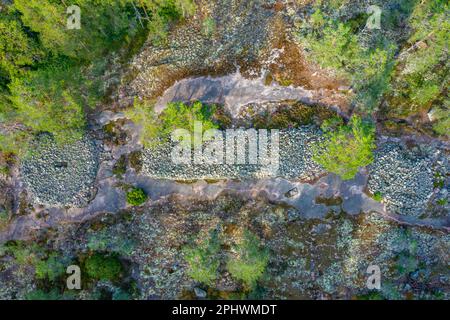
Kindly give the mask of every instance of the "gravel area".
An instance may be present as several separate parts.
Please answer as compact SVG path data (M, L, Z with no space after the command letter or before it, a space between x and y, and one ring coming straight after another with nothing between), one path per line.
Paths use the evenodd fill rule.
M93 187L96 178L99 161L99 149L95 142L87 137L79 141L60 147L48 137L43 137L36 143L34 151L22 162L21 174L27 189L33 194L35 203L56 206L65 206L67 205L79 207L86 205L93 195L95 191Z
M369 166L370 178L368 182L368 188L373 193L380 192L389 211L399 214L418 217L422 215L426 209L430 199L433 194L435 177L436 172L446 172L446 164L448 167L448 160L440 151L429 146L415 147L409 150L401 144L397 143L387 143L376 150L374 163Z
M176 164L171 160L172 143L167 143L156 149L151 150L149 149L145 150L143 154L144 163L143 168L143 174L154 178L184 180L207 179L231 179L254 178L282 177L296 179L312 179L323 173L320 167L311 159L312 155L311 145L320 138L321 134L317 128L310 126L306 126L301 128L280 131L279 156L279 170L275 172L271 170L268 166L260 165L246 164L242 165L216 164L209 165L205 164L193 164L192 160L190 164ZM246 155L248 151L248 144L246 144Z
M436 174L445 175L448 171L449 162L445 154L432 146L424 145L408 149L401 142L390 142L382 144L376 151L374 163L368 167L369 171L368 190L372 193L380 193L389 212L415 217L423 217L434 198L441 200L443 194L448 198L448 183L436 189ZM321 132L316 126L305 126L300 128L280 131L279 156L278 171L267 165L257 164L244 164L194 164L192 160L189 164L177 164L172 161L171 154L174 144L166 143L155 149L148 149L143 151L143 168L141 174L149 178L188 181L202 179L210 180L229 179L259 179L279 177L287 179L310 181L325 173L312 159L311 146L321 138ZM83 207L87 205L96 192L94 185L101 155L95 141L87 137L77 142L61 148L47 137L43 137L36 145L34 152L23 161L21 171L24 185L32 196L34 203L53 206L66 206ZM269 138L269 157L272 162L270 147L271 143ZM248 151L248 144L246 144L246 155Z
M134 97L154 97L155 94L168 87L165 78L180 78L180 75L186 76L186 69L192 75L200 73L214 73L235 68L238 61L248 64L257 62L261 52L268 40L268 26L273 15L272 11L264 7L261 2L237 0L222 0L220 1L201 1L203 18L198 16L187 19L183 25L177 27L170 35L164 44L147 44L140 54L136 56L132 62L132 74L138 75L131 83L122 89L121 98L133 101ZM208 18L214 27L211 33L206 32L203 25L204 17Z

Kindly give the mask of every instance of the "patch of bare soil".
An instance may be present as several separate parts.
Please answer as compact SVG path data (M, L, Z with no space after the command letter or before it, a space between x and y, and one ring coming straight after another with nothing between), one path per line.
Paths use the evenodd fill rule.
M274 81L287 86L291 85L303 87L307 89L321 91L322 96L321 101L324 105L338 105L344 112L348 111L350 102L348 88L348 81L334 77L322 69L306 60L299 45L288 35L284 21L280 18L274 18L273 28L272 49L279 52L279 56L269 64L269 72L266 76L265 83L269 84Z

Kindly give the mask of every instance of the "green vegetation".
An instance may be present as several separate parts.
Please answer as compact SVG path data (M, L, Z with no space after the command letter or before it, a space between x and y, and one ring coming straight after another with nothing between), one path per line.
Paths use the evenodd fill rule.
M128 292L124 291L120 288L118 288L118 289L114 291L111 298L113 299L111 300L132 300L132 294L131 294Z
M119 177L126 173L126 163L127 165L126 156L124 155L122 155L113 166L113 173Z
M87 247L92 251L116 253L122 256L126 256L130 254L133 250L135 244L132 240L127 237L120 235L114 235L111 231L106 229L107 230L97 230L93 233L88 236L87 243Z
M359 19L344 21L335 20L326 18L319 7L304 24L299 34L299 39L307 51L309 59L323 67L334 70L338 76L349 80L356 92L355 103L360 110L366 112L372 112L377 108L384 93L388 88L394 64L393 59L395 51L395 47L390 39L376 38L373 44L368 45L359 39L357 31L361 29L362 22L366 19Z
M128 159L130 167L134 169L137 173L141 172L143 165L142 155L142 151L133 151L135 152L131 152L128 156Z
M297 102L297 103L290 105L291 104L282 105L272 112L267 110L255 112L255 110L250 109L247 116L251 117L251 122L253 127L259 129L280 129L297 128L301 126L313 124L320 125L325 121L331 118L335 117L336 113L328 108L319 105L309 106Z
M209 37L213 35L216 29L216 24L213 18L209 17L203 21L202 30L205 35Z
M14 110L16 114L16 119L31 129L35 132L50 132L56 137L58 141L68 141L81 138L82 133L85 127L85 119L83 111L84 102L80 93L82 80L71 62L66 59L59 59L50 62L41 68L20 78L14 78L9 85L11 94L10 99L14 106Z
M64 297L57 291L59 290L54 289L48 292L40 289L39 289L28 292L25 297L26 300L47 300L51 301L60 300L64 300Z
M60 257L56 253L51 253L47 260L42 260L38 262L35 267L35 273L37 279L47 279L53 282L59 277L65 273L65 266L62 262Z
M8 242L2 246L1 250L4 254L8 254L14 257L15 261L20 266L35 266L45 254L45 251L38 245L34 243L32 244L28 244L24 242L20 241L15 242Z
M25 294L25 299L40 300L57 300L76 299L78 292L66 290L66 281L67 277L66 270L67 266L75 264L71 255L64 255L57 251L44 247L32 242L12 241L0 246L0 256L3 260L7 256L7 264L2 263L2 268L6 266L13 271L14 276L19 277L33 269L36 282L36 289ZM90 289L96 289L91 285L100 280L106 280L110 281L115 285L123 286L121 293L117 292L116 299L123 299L127 293L132 294L130 290L133 283L129 278L123 277L127 272L118 255L126 251L126 245L118 243L123 239L113 239L114 244L113 248L107 247L108 251L93 251L92 248L105 249L100 245L93 245L91 240L88 246L92 251L88 256L82 255L78 257L82 267L82 275L83 285Z
M389 111L392 115L405 116L421 111L427 111L432 105L439 106L440 109L435 129L440 134L448 134L449 123L448 106L444 107L446 100L448 104L448 94L449 72L450 66L448 48L450 29L449 5L448 1L436 0L417 1L409 21L412 31L408 40L397 62L397 71L390 95L391 101L391 107Z
M373 195L373 199L379 202L381 202L383 200L383 196L381 192L380 191L376 191Z
M0 16L0 125L7 129L0 132L0 152L13 152L20 156L35 133L46 132L50 133L62 144L81 137L86 127L86 113L104 100L108 89L103 78L110 72L112 59L119 57L119 63L124 63L144 42L148 35L155 41L164 41L171 22L179 20L193 13L196 8L193 0L79 0L75 3L81 8L81 28L72 30L67 29L67 9L72 3L63 1L43 0L15 0L10 4L4 4Z
M88 276L92 279L99 280L108 280L113 281L119 279L123 271L123 269L120 260L115 256L111 256L105 255L98 253L94 253L85 260L84 266Z
M416 271L420 271L423 265L418 255L418 241L413 235L412 231L408 228L403 228L405 229L400 229L396 236L401 249L397 254L395 258L395 264L396 276L400 278L407 278L412 273Z
M447 100L447 106L445 107L441 107L437 108L433 115L435 119L436 119L434 125L433 123L433 128L435 132L441 135L445 135L449 136L450 134L450 108L448 105L449 100L448 102Z
M7 211L5 210L0 209L0 230L2 230L6 226L9 221L10 217Z
M218 271L223 257L227 257L226 264L227 269L236 280L243 282L247 293L255 288L256 283L263 274L267 265L269 258L268 250L261 248L260 242L257 236L246 229L243 234L243 239L233 246L232 251L228 254L221 253L221 249L228 246L221 246L218 231L211 231L209 237L202 240L198 239L194 244L187 246L183 249L184 257L188 266L187 274L193 279L210 287L218 277Z
M21 241L11 242L4 244L0 251L3 251L3 254L8 254L12 256L17 264L20 268L33 267L35 272L36 279L43 280L47 280L53 283L65 273L65 266L68 265L70 261L63 261L68 259L65 259L56 252L49 252L44 248L35 243L28 243Z
M445 177L442 173L438 172L435 172L434 177L434 179L433 184L434 188L443 188L445 184Z
M228 260L227 268L231 275L235 278L242 281L246 287L250 289L254 287L257 281L264 273L269 259L269 255L266 249L261 248L259 239L254 234L249 231L245 231L244 236L241 243L237 244L233 249L235 255Z
M313 159L318 163L323 166L325 170L339 175L342 179L347 180L352 179L357 173L359 169L368 165L373 161L373 154L375 134L373 126L363 122L359 116L353 116L348 125L340 125L335 129L329 130L329 122L322 127L326 132L324 141L319 143L314 149L314 155Z
M450 25L448 1L442 0L437 1L431 0L417 1L397 0L378 4L382 12L380 30L375 29L371 30L365 26L369 17L366 13L350 8L355 4L348 1L335 1L331 2L315 1L315 11L304 21L299 30L299 39L311 61L334 71L338 76L349 81L355 92L354 103L360 112L375 112L386 99L388 103L383 106L390 117L404 117L428 110L433 106L437 109L436 118L433 128L438 134L447 135L449 130L448 106L444 106L448 98L449 66L448 48Z
M142 127L141 141L144 146L150 148L155 146L164 141L168 141L172 132L177 129L185 129L194 132L194 122L198 121L202 122L202 128L203 132L210 129L215 129L219 127L217 123L214 122L213 117L216 107L196 102L191 105L188 105L181 102L173 103L169 103L166 108L159 116L156 116L153 110L153 106L148 102L142 102L136 101L134 107L126 113L131 120Z
M315 110L311 107L300 104L296 104L295 106L289 107L281 108L271 115L270 114L270 119L267 124L267 128L270 129L274 128L277 129L281 129L298 127L302 125L306 125L312 123Z
M356 299L359 300L385 300L385 299L381 292L377 290L373 290L368 293L369 294L357 296Z
M206 285L210 285L217 279L217 273L220 263L218 255L220 248L220 244L217 232L212 231L209 238L205 239L201 242L191 247L187 247L183 250L185 259L188 265L188 275L193 279Z
M138 206L146 202L148 197L144 191L145 190L143 190L139 188L133 188L132 190L128 191L126 195L127 203L134 206Z

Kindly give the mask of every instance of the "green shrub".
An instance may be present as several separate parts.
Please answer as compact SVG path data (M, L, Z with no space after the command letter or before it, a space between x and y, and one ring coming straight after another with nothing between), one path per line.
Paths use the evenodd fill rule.
M45 250L36 243L28 243L21 241L16 241L12 242L9 242L3 245L3 252L11 254L14 258L16 263L20 266L34 266L40 261L41 257L45 256Z
M109 280L113 281L119 279L123 271L122 265L119 259L115 256L109 256L98 253L94 253L85 260L84 267L88 276L92 279L99 280Z
M339 126L336 130L330 131L325 134L325 140L314 147L314 154L313 159L318 163L323 166L325 170L339 175L342 179L347 180L351 179L356 175L360 168L367 166L373 161L373 149L375 149L375 133L373 125L364 124L359 116L353 116L348 125Z
M7 211L5 210L0 209L0 230L1 230L6 227L9 221L10 217Z
M16 127L22 123L25 127L7 132L3 129L0 135L0 151L11 151L19 155L23 154L34 134L42 132L50 132L60 142L78 139L83 133L86 125L85 110L94 107L105 98L109 88L105 84L105 77L110 78L111 59L118 57L119 63L123 63L140 48L147 38L162 39L167 33L170 22L191 15L197 9L193 0L80 0L75 2L81 9L81 30L67 30L67 17L66 8L73 3L50 0L15 0L3 5L0 19L0 123Z
M208 37L212 36L216 30L216 24L214 19L210 17L207 17L203 22L202 26L202 30L204 34Z
M201 242L191 247L186 247L183 251L185 259L188 265L188 275L193 279L210 286L217 278L217 271L220 264L218 256L220 248L220 243L218 237L217 232L212 232L209 239L206 239Z
M177 20L182 17L186 18L194 13L196 9L196 6L193 0L164 0L160 1L148 0L140 0L139 3L148 11L150 11L152 18L148 26L150 32L150 36L154 43L161 43L167 38L168 22Z
M137 100L135 100L133 108L125 112L126 116L133 121L137 125L141 126L141 131L140 140L143 146L148 148L157 145L161 136L160 126L160 122L153 109L153 105L147 101L142 102Z
M35 243L29 243L21 241L11 242L4 244L2 250L4 255L6 253L13 256L16 264L20 267L30 266L34 267L36 279L47 279L53 282L65 273L65 265L69 265L63 261L66 259L56 253L50 253L44 248Z
M185 129L191 132L194 132L194 121L202 122L202 128L203 132L209 129L217 129L219 126L213 120L213 115L217 107L200 103L195 101L192 105L188 105L181 102L169 103L162 113L158 117L154 114L152 103L135 101L134 107L125 114L134 122L142 127L141 138L141 142L144 146L149 148L157 146L160 142L168 141L172 132L177 129Z
M404 300L404 297L399 289L397 284L391 281L383 281L383 283L381 287L381 292L382 298L383 296L385 300Z
M39 55L38 46L37 42L32 38L28 37L22 26L21 21L6 8L4 8L0 17L0 87L6 88L7 85L13 77L18 76L24 73L27 67L33 65L35 57Z
M431 106L449 99L446 95L448 90L449 72L450 67L448 49L450 26L448 13L450 8L448 1L440 0L426 0L415 3L409 22L412 32L397 62L397 71L390 94L392 108L388 112L393 116L400 116L404 117L422 111L427 111ZM448 117L443 118L443 122L436 124L435 129L439 134L448 134L448 129L445 133L445 127L449 128Z
M352 31L351 27L343 23L334 21L327 21L327 23L322 23L314 26L320 30L313 29L300 37L302 43L308 50L308 56L321 66L326 68L330 68L336 71L343 76L348 76L348 72L352 69L354 70L362 53L358 41L357 37ZM321 20L325 18L322 15L317 13L313 15L313 23L321 17ZM330 50L331 46L334 50Z
M304 24L298 38L307 51L307 57L311 62L316 63L325 68L331 69L339 76L349 81L356 92L355 101L356 106L365 112L371 112L377 108L380 103L384 93L389 89L389 85L393 70L396 47L390 39L381 39L368 46L361 42L356 32L360 29L359 26L354 27L355 21L344 21L327 19L318 8Z
M58 300L62 300L62 295L55 289L52 290L47 292L47 291L42 290L38 289L39 290L34 290L29 292L25 295L25 299L28 300L48 300L53 301Z
M377 290L373 290L368 293L369 294L364 295L360 295L355 298L358 300L385 300L384 296Z
M132 300L132 295L129 293L119 288L114 291L112 296L112 300Z
M125 160L127 160L125 155L122 155L113 166L113 174L114 174L119 177L120 177L127 172L126 171L127 167L126 168L127 161Z
M407 275L412 272L416 271L419 267L419 260L417 256L407 251L404 251L399 254L397 258L397 262L396 267L397 270L400 275Z
M21 14L21 19L25 25L38 34L43 47L54 55L64 55L76 59L91 61L111 50L117 49L124 42L129 42L138 31L140 26L132 6L132 0L80 0L75 3L81 8L81 30L67 30L66 23L67 18L66 9L69 4L50 0L14 0L14 6Z
M433 125L433 127L434 131L440 135L445 135L450 136L450 106L439 108L434 112L433 116L436 118L436 119Z
M381 202L383 200L383 196L381 192L380 191L376 191L373 195L373 199L379 202Z
M83 132L86 124L83 108L85 102L79 92L81 78L79 77L77 67L66 59L58 59L43 67L37 71L32 72L21 78L14 79L9 86L11 93L11 100L15 108L16 118L35 132L48 132L53 134L58 141L69 141L81 138Z
M267 128L271 129L273 128L278 129L282 129L298 127L302 125L307 125L312 123L314 114L314 108L298 103L296 104L291 106L286 107L282 107L275 111L269 118L270 118L267 124Z
M51 289L49 292L48 290L36 289L25 294L25 299L28 300L48 300L52 301L59 300L75 300L77 295L73 292L61 292L56 289Z
M59 277L65 273L65 266L62 262L60 257L54 253L49 256L48 260L42 260L36 263L35 270L35 274L37 279L48 279L53 282Z
M137 206L141 205L141 204L145 203L148 197L144 191L145 190L143 190L139 188L133 188L131 191L127 192L126 197L127 201L130 205Z
M141 172L143 165L142 155L142 151L133 151L135 152L131 152L128 156L129 163L131 168L133 168L137 173Z
M438 172L435 172L434 175L433 187L436 188L443 188L445 184L445 177L442 173Z
M248 231L246 231L241 243L237 244L234 248L236 255L231 257L228 261L227 268L231 275L235 278L242 281L248 289L253 288L258 280L264 274L269 258L269 252L265 249L261 248L259 239L252 233Z

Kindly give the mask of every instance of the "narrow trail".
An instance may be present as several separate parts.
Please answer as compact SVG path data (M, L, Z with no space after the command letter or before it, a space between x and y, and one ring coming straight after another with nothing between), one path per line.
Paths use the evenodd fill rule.
M450 218L432 219L420 219L413 217L400 215L387 212L383 204L372 199L363 192L368 176L364 173L359 174L352 181L343 181L338 177L331 174L321 178L313 184L290 181L282 178L240 181L224 180L213 183L199 181L189 184L166 180L157 180L149 177L128 173L125 179L125 183L131 183L145 190L150 199L147 205L153 205L160 201L165 201L169 196L177 195L178 201L212 201L226 193L231 193L250 198L263 197L272 203L288 206L296 209L295 219L324 219L332 208L338 212L343 211L350 215L367 214L375 211L387 219L402 225L430 228L450 232ZM114 213L127 208L124 192L115 186L118 182L115 177L109 177L99 182L97 196L86 208L72 208L68 209L53 207L38 211L33 214L16 218L6 231L0 233L0 243L11 240L27 239L33 237L33 231L55 228L62 224L84 222L106 213ZM327 206L315 201L321 198L341 198L343 203L333 206Z
M184 102L201 101L205 103L224 105L232 117L237 117L244 106L257 103L277 102L285 100L293 100L301 102L307 105L319 105L324 97L324 93L317 90L309 90L301 87L289 86L283 86L275 82L269 85L264 84L265 75L264 71L259 78L249 79L245 78L240 72L238 67L235 73L220 77L216 77L206 76L183 79L177 82L166 90L158 100L155 106L155 111L159 113L164 110L168 103L181 101ZM342 116L347 116L336 106L327 105Z

